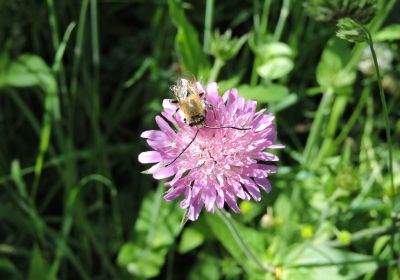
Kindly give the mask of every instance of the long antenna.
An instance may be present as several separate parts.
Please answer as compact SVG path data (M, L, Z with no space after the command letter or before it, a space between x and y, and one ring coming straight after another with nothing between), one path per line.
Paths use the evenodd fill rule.
M249 130L252 128L242 128L230 126L219 126L217 127L205 125L203 127L211 129L229 128L239 130Z
M197 128L196 132L193 138L184 149L180 152L178 156L174 158L174 160L166 165L166 167L172 164L185 152L194 141L196 138L199 131L199 128Z

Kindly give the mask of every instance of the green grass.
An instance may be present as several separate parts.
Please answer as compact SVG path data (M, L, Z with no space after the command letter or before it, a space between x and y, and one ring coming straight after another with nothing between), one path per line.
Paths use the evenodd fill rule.
M377 14L367 28L370 47L365 43L353 44L336 38L336 22L316 22L306 14L301 1L178 1L48 0L44 1L0 1L0 277L7 279L135 279L155 277L159 279L274 279L277 275L283 279L391 279L400 279L400 202L399 198L400 150L399 143L400 50L399 3L394 0L378 0ZM140 133L155 126L154 117L160 113L162 100L171 97L169 86L178 76L191 74L204 82L218 80L221 92L235 86L244 97L257 100L259 109L266 108L275 114L279 141L287 147L278 153L280 157L278 173L270 177L273 192L264 195L261 202L241 202L242 215L222 211L212 215L203 211L198 221L180 226L183 212L178 203L163 201L164 185L141 173L147 167L138 163L138 154L148 148ZM370 53L371 74L364 74L357 69L364 52ZM385 62L376 44L383 44L394 56L389 68L382 68Z

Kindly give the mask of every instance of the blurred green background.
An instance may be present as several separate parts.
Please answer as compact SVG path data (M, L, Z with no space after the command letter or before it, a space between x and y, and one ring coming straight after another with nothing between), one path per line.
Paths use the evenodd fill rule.
M399 219L400 149L399 99L400 95L400 1L390 0L369 1L325 0L302 1L286 0L203 1L68 0L0 0L0 279L7 279L269 279L400 279L399 253L400 249ZM165 187L140 171L148 168L137 162L138 153L149 149L139 133L155 127L154 117L161 112L162 99L172 97L169 87L179 76L190 73L203 82L219 81L220 92L236 86L242 96L258 101L259 107L275 113L279 142L287 146L280 153L279 172L270 177L273 193L264 194L262 202L241 202L242 215L233 214L229 223L221 216L203 212L198 221L179 227L183 213L177 202L166 202L162 198ZM392 137L394 190L390 182L384 115L371 56L366 43L352 44L336 37L336 19L342 15L364 17L370 12L363 2L377 2L376 15L368 26L373 36L389 111L390 133ZM274 273L266 272L251 259L232 233L229 225L233 225L252 253L261 263L276 266Z

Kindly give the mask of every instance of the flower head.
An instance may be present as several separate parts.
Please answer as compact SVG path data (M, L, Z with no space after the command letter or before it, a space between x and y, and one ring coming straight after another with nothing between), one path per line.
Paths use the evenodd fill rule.
M377 6L377 0L361 0L357 1L345 0L308 0L303 4L307 13L317 21L335 21L344 18L349 17L358 22L362 24L366 24L370 22L376 14Z
M276 172L276 167L267 163L278 160L277 156L265 151L267 149L283 148L283 145L275 144L276 138L275 127L272 122L275 117L271 114L266 114L264 109L256 113L256 101L247 101L239 95L236 89L229 90L222 96L218 96L218 88L216 83L211 83L206 87L205 102L207 106L205 122L208 127L191 127L183 122L179 116L174 114L177 107L168 100L163 101L164 112L155 118L160 130L152 130L143 132L141 136L146 139L153 151L142 152L139 156L139 162L144 163L157 163L146 172L152 174L155 179L162 179L174 176L166 185L170 188L165 196L165 200L172 200L182 195L186 198L179 203L182 208L189 208L188 219L196 221L204 205L207 211L213 213L216 207L221 208L226 204L236 212L240 212L236 199L250 200L252 198L257 201L261 200L260 188L267 192L271 192L271 187L267 179L268 175ZM240 130L226 127L249 128L246 130ZM222 127L226 128L211 129L210 127ZM176 159L183 150L185 151Z

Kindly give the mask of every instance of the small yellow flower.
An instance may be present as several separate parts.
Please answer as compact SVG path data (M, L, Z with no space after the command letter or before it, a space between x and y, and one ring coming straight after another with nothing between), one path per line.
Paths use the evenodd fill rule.
M282 268L280 267L276 267L274 272L276 279L281 279L282 273Z
M314 230L313 226L309 225L304 226L301 230L301 236L306 239L311 238L314 234Z
M337 236L339 241L344 245L349 245L351 242L351 233L345 230L342 231L341 230Z

